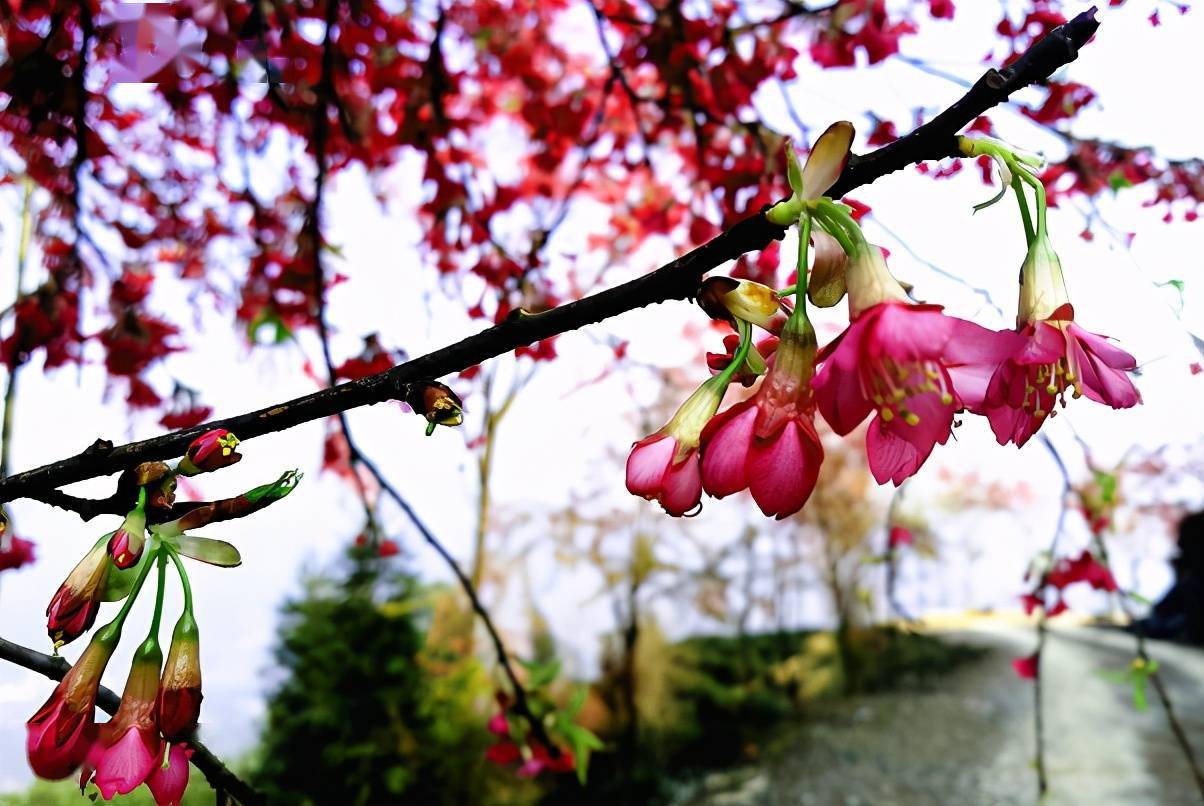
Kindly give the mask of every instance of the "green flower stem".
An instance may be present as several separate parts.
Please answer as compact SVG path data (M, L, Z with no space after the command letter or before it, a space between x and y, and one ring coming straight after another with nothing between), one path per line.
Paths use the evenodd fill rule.
M150 629L148 635L148 641L158 637L161 620L166 583L167 551L160 549L155 558L158 568L158 581L154 612Z
M737 328L741 337L741 341L732 361L719 374L714 380L717 386L724 389L730 384L732 378L738 369L743 365L752 345L752 330L751 325L743 320L737 319Z
M184 612L191 615L193 610L193 602L192 591L189 578L184 565L175 549L168 544L166 547L169 556L175 566L182 585L184 598Z
M836 203L826 197L818 200L814 211L824 225L824 229L836 239L847 254L851 256L868 244L860 227L844 206Z
M807 263L809 244L812 226L812 217L809 211L804 210L799 219L799 238L796 275L796 292L795 309L791 317L801 317L802 321L807 321L806 302L806 295L808 276L808 267Z
M1021 181L1018 174L1013 174L1011 186L1016 196L1025 232L1027 244L1031 246L1035 239L1035 232L1027 202L1023 190Z
M98 632L98 638L106 641L111 640L115 642L119 639L124 622L130 611L152 567L154 553L158 551L158 547L147 546L147 550L150 555L144 564L121 608L115 618Z
M1044 185L1037 177L1017 165L1015 172L1015 176L1032 187L1036 197L1037 215L1035 238L1039 239L1046 236L1046 219L1047 203Z

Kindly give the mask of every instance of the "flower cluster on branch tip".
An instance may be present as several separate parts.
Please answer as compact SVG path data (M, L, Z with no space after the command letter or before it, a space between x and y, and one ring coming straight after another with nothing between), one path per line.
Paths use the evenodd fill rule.
M55 592L47 609L47 630L56 650L91 630L103 602L123 602L114 619L94 632L87 647L44 704L27 722L27 753L32 770L41 778L62 779L81 769L80 791L92 783L104 799L131 792L145 782L159 806L179 803L188 779L189 739L198 723L202 698L198 627L193 612L193 595L183 556L221 567L234 567L242 562L237 548L229 543L188 533L211 523L245 517L287 496L302 478L297 471L287 471L275 481L231 498L208 502L175 502L176 478L215 471L240 461L237 437L220 428L200 435L174 465L150 461L127 471L119 485L136 487L136 501L119 528L99 538ZM95 706L101 676L121 637L127 617L152 571L157 571L157 589L149 634L137 649L118 710L107 723L95 723ZM168 564L174 567L183 590L183 611L175 626L165 664L159 638Z
M865 444L870 471L878 482L898 485L918 471L938 444L946 444L962 411L987 417L999 443L1022 446L1068 398L1084 396L1117 409L1134 406L1141 397L1126 373L1136 368L1134 357L1076 323L1059 262L1047 232L1045 188L1034 173L1042 160L987 137L959 137L957 146L964 157L988 156L997 163L1003 184L999 194L976 211L1015 193L1028 249L1021 272L1016 329L997 331L944 313L942 306L916 301L888 269L883 250L868 242L849 207L825 196L847 164L854 132L852 124L839 121L823 132L804 164L787 148L788 179L793 195L765 211L770 222L799 229L796 283L779 291L745 280L714 276L702 282L697 298L704 311L737 331L725 339L725 353L707 355L714 376L701 385L662 428L634 444L626 465L627 490L658 503L671 515L682 516L699 508L703 491L717 499L747 489L764 514L781 519L801 510L813 490L825 454L816 426L817 411L837 435L846 436L868 419ZM849 327L821 349L807 314L808 305L829 308L848 296ZM732 381L747 386L760 382L752 395L720 413L722 399ZM759 341L753 337L757 328L768 335Z

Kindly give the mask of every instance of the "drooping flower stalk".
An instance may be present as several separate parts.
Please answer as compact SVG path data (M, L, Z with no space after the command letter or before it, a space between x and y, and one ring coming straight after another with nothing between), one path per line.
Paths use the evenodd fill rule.
M780 340L768 372L755 394L710 420L703 432L702 483L708 494L721 498L747 488L764 514L781 519L799 511L814 489L824 452L814 425L815 405L811 387L817 345L815 333L806 313L807 257L812 218L806 209L801 213L795 310L780 333Z
M1014 191L1021 213L1028 248L1021 272L1016 328L1021 339L991 377L983 402L973 410L986 415L999 443L1022 446L1067 399L1083 396L1117 409L1132 407L1142 400L1127 373L1137 368L1135 357L1111 344L1107 338L1082 329L1076 322L1061 264L1047 232L1047 202L1043 183L1029 171L1034 163L998 141L959 137L959 146L966 155L989 154L1010 177L1006 185ZM1031 215L1022 185L1029 185L1035 196L1036 216Z

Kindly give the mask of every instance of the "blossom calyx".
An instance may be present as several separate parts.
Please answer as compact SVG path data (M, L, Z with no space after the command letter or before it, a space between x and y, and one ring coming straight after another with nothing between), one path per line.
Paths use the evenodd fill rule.
M234 434L224 429L213 429L196 438L190 445L185 456L180 461L176 471L181 475L191 476L220 469L236 463L243 457L235 450L240 442Z
M909 298L904 288L890 272L886 265L885 256L881 248L873 244L863 243L851 255L845 276L847 286L850 320L854 319L865 310L884 302L910 302Z
M724 321L735 326L737 319L748 322L774 333L779 332L789 313L789 309L771 287L759 283L722 276L708 278L701 284L697 299L700 306L712 319Z
M1022 328L1031 322L1062 317L1056 315L1069 301L1060 261L1046 234L1040 232L1029 247L1020 275L1020 290L1017 314L1017 325Z
M190 612L185 611L176 625L162 674L159 692L159 728L166 739L176 741L186 738L195 728L198 721L202 697L199 649L199 633L195 620Z
M456 393L443 383L436 381L422 381L409 385L404 400L417 413L429 422L428 434L432 433L435 425L458 426L463 422L463 403Z

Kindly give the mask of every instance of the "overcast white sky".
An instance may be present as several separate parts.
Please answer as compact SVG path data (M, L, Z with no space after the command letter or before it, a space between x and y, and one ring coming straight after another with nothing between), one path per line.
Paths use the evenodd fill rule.
M1067 421L1107 460L1135 445L1199 445L1203 437L1204 375L1190 376L1188 363L1201 360L1184 327L1204 336L1204 223L1163 225L1160 212L1141 208L1148 191L1139 188L1100 203L1106 217L1118 230L1138 233L1129 252L1101 231L1092 244L1081 240L1082 218L1072 210L1052 213L1051 228L1081 324L1115 337L1140 360L1144 407L1115 413L1080 399L1048 431L1069 456L1076 454ZM357 505L345 484L319 474L324 424L314 423L245 444L243 463L199 483L206 496L223 496L274 479L283 468L299 467L308 474L297 494L254 518L205 530L241 547L242 568L194 570L205 680L204 738L220 752L237 752L251 745L262 714L278 605L297 588L300 571L324 566L359 528ZM626 501L621 468L609 459L636 439L629 374L577 389L607 368L611 353L596 340L604 333L630 341L634 359L667 365L688 363L698 347L679 336L686 321L702 321L696 308L675 302L636 312L558 342L563 359L538 374L507 420L499 443L494 495L502 511L539 514L563 506L574 491L639 510L645 527L659 524L653 505ZM329 198L329 239L343 246L349 280L328 297L338 356L354 354L363 335L374 330L415 356L476 330L456 303L403 285L415 262L409 247L421 237L411 213L417 166L406 164L388 179L390 209L382 211L357 172L340 175ZM1157 148L1173 157L1197 156L1204 111L1184 89L1184 77L1204 74L1204 14L1178 16L1168 4L1130 0L1125 9L1104 11L1101 32L1070 72L1096 89L1101 103L1082 117L1079 132ZM985 425L971 419L918 476L916 497L940 494L939 467L978 471L983 478L1026 479L1037 494L1018 512L941 524L951 563L943 577L927 576L924 602L943 606L1006 605L1015 600L1025 562L1049 540L1060 483L1055 467L1037 441L1020 451L996 446ZM1011 317L1023 242L1011 203L971 216L970 206L990 195L973 170L939 185L908 170L853 194L922 258L988 290ZM427 440L420 421L390 403L350 414L359 441L459 556L468 558L473 526L475 462L459 434L443 429ZM22 373L13 450L13 469L22 470L77 452L100 435L118 442L159 433L153 417L128 418L118 394L107 403L102 367L95 361L43 377L35 363ZM250 352L222 314L203 301L194 307L203 338L171 361L172 374L202 391L218 416L239 413L311 391L296 347ZM33 567L0 577L0 635L31 646L46 648L42 611L53 590L86 547L117 520L81 524L75 516L28 502L11 507L19 533L37 540L40 559ZM897 61L870 71L822 72L803 66L790 95L808 122L821 128L833 119L850 118L865 132L865 109L906 121L914 106L944 107L963 90ZM587 674L612 616L594 577L581 571L556 571L545 557L532 563L532 587L554 630ZM928 25L922 35L905 39L904 52L971 79L977 76L999 13L995 3L960 2L955 23ZM0 789L19 787L30 778L24 759L24 721L51 691L47 680L14 667L0 666ZM921 296L988 325L1005 325L970 292L923 266L873 223L869 236L893 251L892 266ZM746 513L747 503L735 498L709 504L689 529L699 540L725 539ZM1057 154L1058 143L1013 112L994 113L999 131L1016 144ZM439 561L394 517L414 564L430 579L449 578ZM632 264L607 272L608 284L649 269L673 256L668 248L644 250ZM127 643L106 674L106 684L120 689L142 622L134 615ZM591 220L584 212L563 228L556 249L581 252ZM14 243L8 236L0 244L0 289L13 288ZM775 90L765 94L763 111L783 132L792 130ZM1155 563L1142 566L1141 590L1154 596L1165 582L1165 570ZM195 305L164 282L155 294L158 306ZM0 210L5 236L12 232L16 198L7 188ZM1165 554L1162 537L1145 534L1127 544ZM1187 283L1181 313L1173 292L1154 286L1171 278ZM521 631L523 612L511 606L502 612L503 626ZM1163 11L1164 26L1152 29L1145 19L1155 5ZM824 314L833 334L845 312L843 306ZM77 485L81 493L105 493L108 481ZM654 400L655 388L636 388L636 404ZM678 630L715 626L682 617ZM817 598L811 620L827 617ZM168 621L179 604L169 597ZM1189 484L1183 498L1201 495Z

